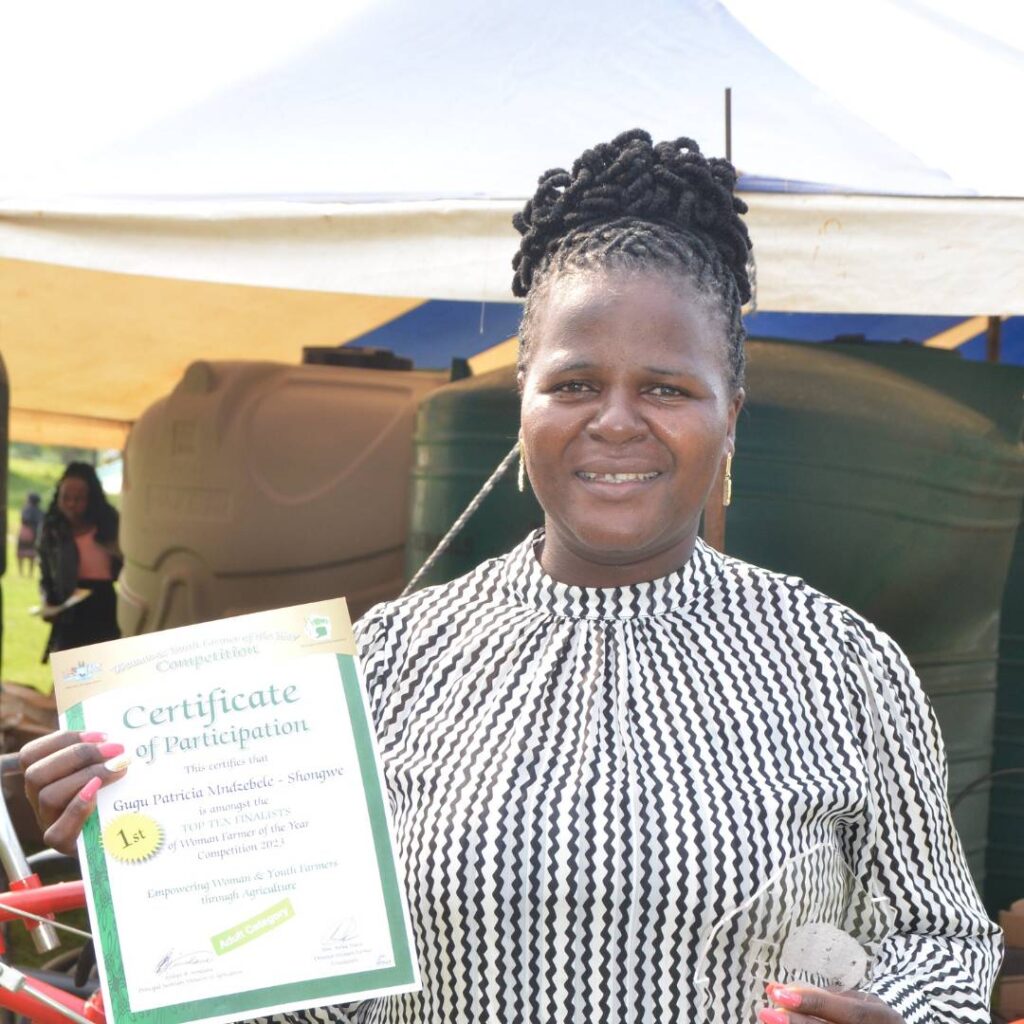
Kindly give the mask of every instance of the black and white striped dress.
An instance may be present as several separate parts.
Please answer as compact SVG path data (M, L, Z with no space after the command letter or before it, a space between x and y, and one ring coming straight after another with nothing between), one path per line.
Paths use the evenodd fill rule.
M799 579L777 575L719 554L701 543L681 571L655 581L610 590L559 585L543 572L534 554L535 535L504 558L489 561L459 580L374 609L358 626L359 646L389 787L423 977L423 992L294 1016L317 1019L343 1015L359 1022L615 1022L752 1022L768 979L820 981L823 976L780 967L780 943L802 923L827 921L875 946L870 986L912 1024L984 1022L1000 943L977 898L946 808L943 746L932 712L904 655L888 637ZM860 911L851 911L852 892L866 897ZM878 912L869 922L861 918L864 905Z

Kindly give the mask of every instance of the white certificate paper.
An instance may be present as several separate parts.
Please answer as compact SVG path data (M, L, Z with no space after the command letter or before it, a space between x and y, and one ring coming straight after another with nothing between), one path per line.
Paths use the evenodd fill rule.
M182 1024L187 1021L234 1021L282 1010L333 1004L418 989L420 982L380 769L345 602L337 600L206 623L51 655L63 727L104 732L134 757L124 779L102 790L79 844L108 1017L115 1024Z

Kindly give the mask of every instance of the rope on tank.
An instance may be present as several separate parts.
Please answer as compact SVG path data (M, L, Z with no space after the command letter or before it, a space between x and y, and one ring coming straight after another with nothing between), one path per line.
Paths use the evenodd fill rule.
M420 580L428 574L456 536L486 498L519 455L518 441L503 459L465 509L455 521L427 559L404 588L400 596L405 596L415 589Z

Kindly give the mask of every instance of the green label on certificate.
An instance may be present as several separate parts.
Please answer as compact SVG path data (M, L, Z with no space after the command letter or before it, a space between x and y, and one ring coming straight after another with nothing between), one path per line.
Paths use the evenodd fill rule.
M336 601L259 614L113 642L52 656L62 718L67 728L103 731L134 756L125 778L102 789L80 845L109 1018L116 1024L170 1024L247 1019L280 1010L326 1005L416 989L419 980L377 754L344 602Z
M290 900L285 899L248 920L213 937L211 941L215 952L219 955L232 950L262 935L295 916Z

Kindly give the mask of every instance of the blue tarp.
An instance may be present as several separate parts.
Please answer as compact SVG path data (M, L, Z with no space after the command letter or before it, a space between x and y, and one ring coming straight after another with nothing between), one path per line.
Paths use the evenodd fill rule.
M516 303L478 303L433 300L357 338L352 344L382 347L413 359L418 367L445 367L452 357L471 357L515 335L518 327L522 307ZM747 317L745 322L749 336L812 342L828 341L841 336L862 335L867 341L896 343L906 341L920 343L964 322L960 317L759 312ZM1001 362L1024 365L1024 317L1006 319L1001 325ZM983 361L987 356L986 340L983 332L955 349L964 359Z

